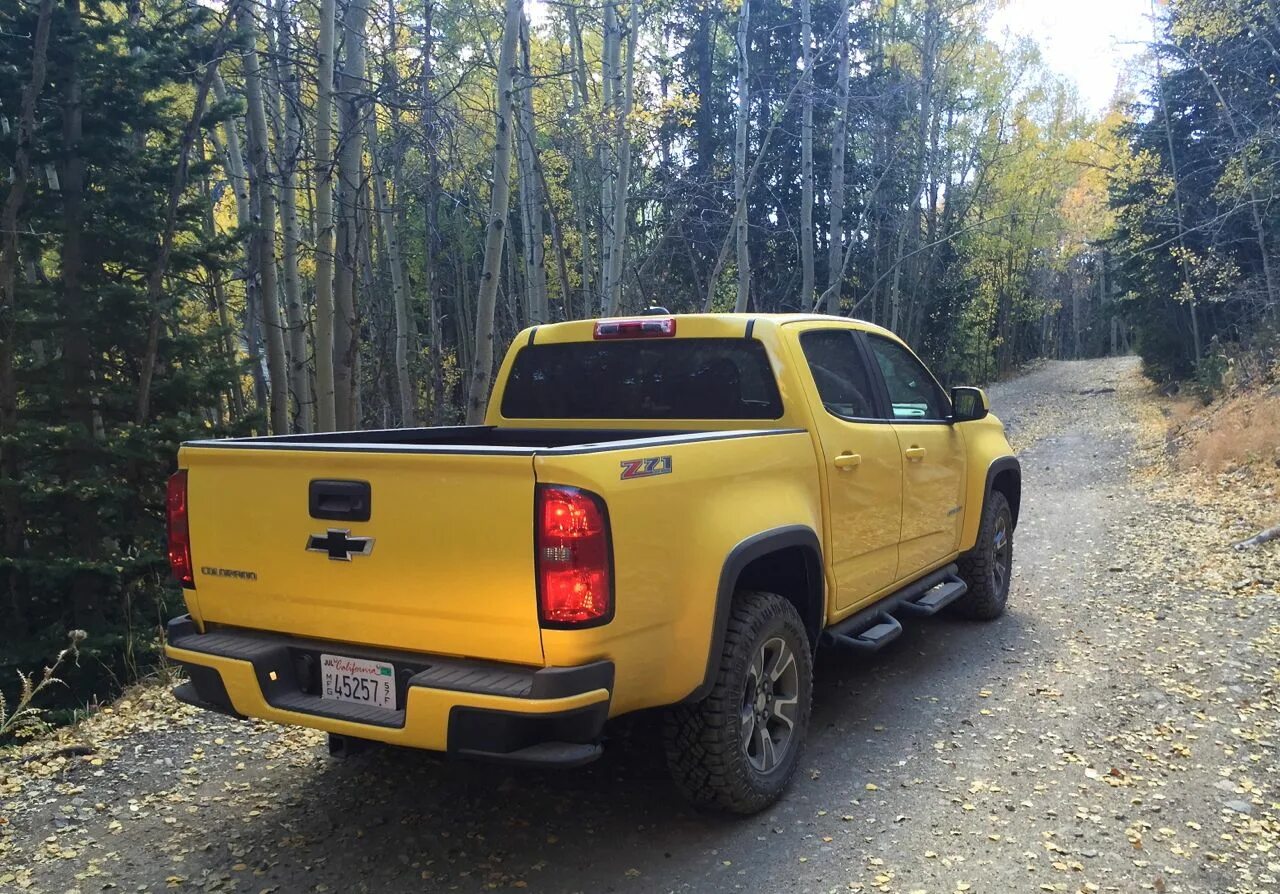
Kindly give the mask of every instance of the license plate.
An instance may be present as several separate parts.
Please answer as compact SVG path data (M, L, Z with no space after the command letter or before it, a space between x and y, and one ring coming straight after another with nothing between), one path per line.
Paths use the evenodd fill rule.
M396 693L394 667L389 663L326 654L322 654L322 694L324 698L371 705L390 710L396 710Z

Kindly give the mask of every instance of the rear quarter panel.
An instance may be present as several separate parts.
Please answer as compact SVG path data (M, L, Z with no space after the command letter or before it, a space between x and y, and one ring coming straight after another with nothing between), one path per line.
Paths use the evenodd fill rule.
M539 455L534 463L538 483L572 485L599 493L607 502L612 527L616 610L613 622L593 630L543 630L543 650L548 665L575 665L598 659L613 659L618 671L611 715L682 701L702 682L713 637L717 589L722 568L734 545L755 534L786 525L806 525L821 536L822 520L812 444L808 432L783 432L648 448L565 455ZM671 456L671 473L621 480L622 462L656 456Z

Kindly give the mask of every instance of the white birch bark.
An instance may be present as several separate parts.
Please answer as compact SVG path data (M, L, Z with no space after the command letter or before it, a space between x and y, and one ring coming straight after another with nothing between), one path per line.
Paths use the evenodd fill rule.
M360 264L358 211L362 189L362 166L363 146L361 118L365 85L365 34L369 0L349 0L343 16L345 59L341 74L338 99L341 134L338 153L339 204L337 220L337 239L338 261L334 285L334 386L335 422L340 431L358 428L357 397L358 383L356 373L359 342L359 321L356 294L357 272Z
M628 220L628 200L631 154L629 120L634 99L634 69L638 22L639 0L631 0L628 13L627 44L621 98L618 102L614 127L614 145L616 149L617 166L614 179L614 192L612 201L613 221L610 228L606 293L607 301L606 314L612 316L621 312L622 283L626 252L626 240Z
M811 0L800 0L801 26L801 53L804 75L807 83L802 92L800 232L802 279L800 308L807 308L812 304L815 285L814 238L813 214L814 194L813 132L813 84L811 70L813 64Z
M598 278L600 286L599 305L601 313L606 313L609 305L609 282L614 244L614 204L618 166L618 147L602 136L599 143L601 178L600 270ZM620 26L617 10L617 0L605 0L603 11L603 38L601 69L602 107L602 132L608 133L618 113L617 109L619 89L618 80L620 64Z
M284 106L282 110L284 141L278 148L281 183L280 210L282 233L282 268L285 318L288 329L287 341L290 389L296 403L295 428L302 432L312 432L314 403L307 361L307 327L301 295L299 268L299 226L297 204L298 177L297 168L300 153L302 128L300 91L292 58L292 24L289 17L290 4L284 0L277 0L277 21L279 56L280 93Z
M373 176L374 198L391 285L395 326L394 341L394 363L396 375L396 391L401 425L408 427L416 424L415 396L408 361L410 345L409 299L400 247L398 223L380 156L377 116L371 108L365 122L366 135Z
M839 59L837 69L837 83L838 99L833 126L830 167L828 262L827 287L824 295L827 314L839 314L844 267L842 254L845 195L845 157L847 142L847 122L850 74L849 11L847 5L843 4L835 38L839 48Z
M575 180L575 210L578 226L580 250L582 305L582 314L589 317L594 294L592 275L593 270L588 205L588 183L585 168L587 149L583 143L575 140L575 145L580 151L573 164ZM586 66L581 30L575 6L570 3L566 8L566 18L568 26L573 64L574 120L579 121L589 107ZM566 294L566 316L573 318L572 305Z
M251 192L256 192L256 201L251 202L251 211L257 216L254 222L256 267L260 317L270 379L270 425L273 433L287 433L289 429L289 393L283 334L280 318L275 248L276 226L276 204L268 147L268 134L257 41L255 11L248 2L238 7L238 27L246 41L242 59L247 106L247 125L250 165L249 179Z
M333 178L334 174L332 140L335 35L335 0L320 0L320 12L316 70L317 86L315 137L315 270L315 323L314 346L316 379L315 395L317 428L321 431L334 431L336 424L333 359L334 345L334 309L333 282L334 261Z
M736 243L737 277L737 292L734 311L741 313L747 311L751 277L746 206L746 149L748 130L749 104L749 65L748 56L750 13L750 0L742 0L737 30L738 74L737 115L735 139L734 172L735 215L733 223Z
M539 324L548 321L547 286L543 224L543 197L536 170L535 157L536 129L533 108L533 85L527 19L522 18L520 40L520 79L517 91L519 126L516 139L526 298L526 314L529 324Z
M506 14L499 56L496 84L497 99L493 181L482 271L477 300L475 324L475 347L468 394L466 420L468 424L480 424L484 421L492 378L494 353L494 319L509 205L513 123L511 119L513 74L516 47L523 10L523 0L506 0Z

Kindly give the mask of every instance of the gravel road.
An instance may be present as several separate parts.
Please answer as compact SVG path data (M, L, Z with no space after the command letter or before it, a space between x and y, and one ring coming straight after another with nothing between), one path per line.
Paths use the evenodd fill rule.
M781 803L753 819L728 819L694 812L676 797L643 723L585 771L542 773L440 761L427 755L382 751L331 763L316 733L223 719L181 708L158 690L141 691L84 727L98 754L0 766L0 890L467 891L520 888L551 892L786 891L989 892L1280 892L1280 775L1277 771L1280 542L1243 555L1230 550L1230 512L1197 502L1159 469L1158 411L1132 360L1045 364L991 392L995 411L1007 422L1024 464L1024 494L1010 612L989 625L934 618L909 624L901 639L873 657L819 656L811 739L796 781Z

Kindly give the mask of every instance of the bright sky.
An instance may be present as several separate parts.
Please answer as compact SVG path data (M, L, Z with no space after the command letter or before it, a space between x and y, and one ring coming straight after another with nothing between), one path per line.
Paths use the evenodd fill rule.
M1084 105L1093 112L1101 112L1108 106L1127 61L1142 51L1142 43L1152 38L1151 0L1008 0L1006 7L994 14L989 27L989 37L1002 42L1006 30L1015 35L1031 37L1040 47L1043 59L1049 68L1076 81Z

